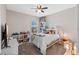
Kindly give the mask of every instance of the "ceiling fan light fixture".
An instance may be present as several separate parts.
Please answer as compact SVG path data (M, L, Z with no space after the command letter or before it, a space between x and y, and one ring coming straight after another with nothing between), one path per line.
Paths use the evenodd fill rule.
M39 3L37 6L38 9L42 8L42 7Z
M37 10L38 13L41 13L41 10Z
M36 12L39 13L44 13L44 10L48 9L48 7L43 7L42 5L38 4L36 8L32 8L32 9L36 9Z

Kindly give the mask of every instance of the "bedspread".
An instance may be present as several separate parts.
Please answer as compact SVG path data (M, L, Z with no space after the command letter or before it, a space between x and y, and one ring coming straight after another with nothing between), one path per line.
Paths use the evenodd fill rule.
M40 48L41 52L41 53L45 55L46 53L47 45L51 43L53 41L58 39L59 37L59 35L57 34L46 34L42 35L35 35L35 39L31 42L34 44L39 48Z

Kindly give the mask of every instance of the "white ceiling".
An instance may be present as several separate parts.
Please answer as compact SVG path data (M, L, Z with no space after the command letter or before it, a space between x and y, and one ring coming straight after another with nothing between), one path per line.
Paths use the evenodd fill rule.
M35 9L30 9L32 8L36 8L36 4L8 4L7 7L8 10L10 10L23 13L32 15L40 17L43 16L50 15L57 12L70 8L77 6L74 4L42 4L43 6L47 6L49 8L46 10L44 10L44 13L37 13L36 14Z

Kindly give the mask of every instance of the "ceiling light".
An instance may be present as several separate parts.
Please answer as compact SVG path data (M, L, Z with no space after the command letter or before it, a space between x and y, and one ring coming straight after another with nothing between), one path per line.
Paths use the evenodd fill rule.
M41 13L41 10L37 10L38 13Z

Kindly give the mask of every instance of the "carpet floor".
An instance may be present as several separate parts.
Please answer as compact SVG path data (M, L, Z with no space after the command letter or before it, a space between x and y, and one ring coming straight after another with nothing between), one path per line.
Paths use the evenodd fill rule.
M30 43L26 43L24 42L23 44L19 45L18 50L18 54L21 55L42 55L42 53L41 53L39 48L37 48L34 44ZM47 55L64 55L64 54L66 50L65 51L64 46L57 44L54 45L47 49L46 54Z

